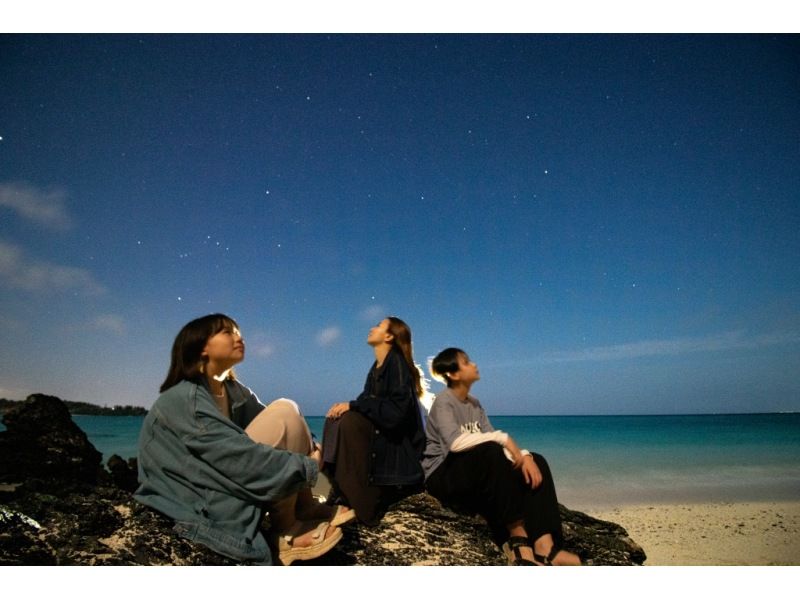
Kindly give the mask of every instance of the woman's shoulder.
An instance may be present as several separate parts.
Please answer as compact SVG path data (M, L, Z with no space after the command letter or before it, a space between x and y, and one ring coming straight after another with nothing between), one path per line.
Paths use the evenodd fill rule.
M400 349L396 347L392 347L388 354L386 356L383 363L382 367L386 367L387 364L394 363L400 363L404 365L407 365L404 357Z
M371 372L375 372L378 377L382 377L386 373L398 374L402 376L410 376L410 372L409 367L401 351L394 346L385 357L382 364L379 367L377 361L372 364Z
M173 414L182 411L196 398L199 389L202 388L199 384L188 380L184 380L161 392L151 408L152 413Z
M459 401L449 388L445 388L445 389L435 395L432 405L432 409L438 405L438 409L442 409L448 406L453 405L458 405Z
M468 402L473 406L479 409L483 409L481 404L479 400L473 395L468 393L467 398Z
M163 402L177 398L186 397L194 395L201 386L195 382L188 380L182 380L182 381L163 391L160 394L157 401L161 401Z

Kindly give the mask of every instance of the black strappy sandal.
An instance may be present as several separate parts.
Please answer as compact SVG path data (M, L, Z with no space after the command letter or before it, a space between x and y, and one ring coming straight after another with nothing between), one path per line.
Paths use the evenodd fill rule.
M564 550L563 546L555 544L548 555L546 556L541 555L534 553L534 558L536 562L542 565L547 566L553 566L553 560L556 556L556 555ZM578 556L581 565L585 564L584 563L583 559Z
M517 566L536 566L535 562L523 557L520 550L521 547L530 547L533 551L533 548L527 537L519 536L511 536L503 546L504 552L509 561L510 564Z
M552 560L559 551L551 551L548 556L544 556L534 553L534 560L541 565L548 566L553 566Z

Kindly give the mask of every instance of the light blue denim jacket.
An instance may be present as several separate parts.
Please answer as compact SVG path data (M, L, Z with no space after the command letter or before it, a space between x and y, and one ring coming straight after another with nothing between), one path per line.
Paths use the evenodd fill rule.
M176 521L175 529L181 536L202 544L230 558L271 564L271 555L265 539L259 530L265 504L278 500L316 483L318 468L315 461L305 456L253 442L244 432L244 428L264 407L250 390L237 382L227 380L226 385L231 404L231 420L222 414L205 386L184 380L161 394L146 417L139 438L138 474L140 485L134 496L136 500L163 513Z

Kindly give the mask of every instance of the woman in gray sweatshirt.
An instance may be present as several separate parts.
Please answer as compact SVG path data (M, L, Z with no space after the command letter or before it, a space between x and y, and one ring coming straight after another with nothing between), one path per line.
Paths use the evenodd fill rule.
M478 369L463 350L449 347L434 357L431 368L433 375L446 383L448 388L436 396L427 419L426 428L427 443L422 462L428 492L446 504L453 504L482 515L490 525L495 542L502 546L511 564L579 565L579 556L562 549L563 538L555 488L548 464L542 456L521 449L510 435L493 428L480 403L470 393L471 386L481 378Z

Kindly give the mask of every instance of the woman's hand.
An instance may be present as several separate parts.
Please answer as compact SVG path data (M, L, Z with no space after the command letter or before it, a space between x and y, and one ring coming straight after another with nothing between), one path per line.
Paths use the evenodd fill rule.
M349 411L350 407L349 403L345 402L334 404L329 410L326 417L333 419L337 419L342 416L345 412Z
M509 435L506 442L505 447L511 454L512 459L514 468L518 469L522 466L523 462L523 455L520 449L516 443L510 435Z
M523 476L527 485L529 485L534 489L540 485L542 481L542 474L535 462L532 455L528 454L523 457L522 464L520 468Z
M538 487L542 481L542 475L531 454L523 455L519 447L509 434L505 447L512 455L514 468L520 470L527 485L530 485L532 489Z
M315 445L315 447L312 453L307 456L312 459L317 463L319 469L323 468L322 467L322 453L319 445Z

